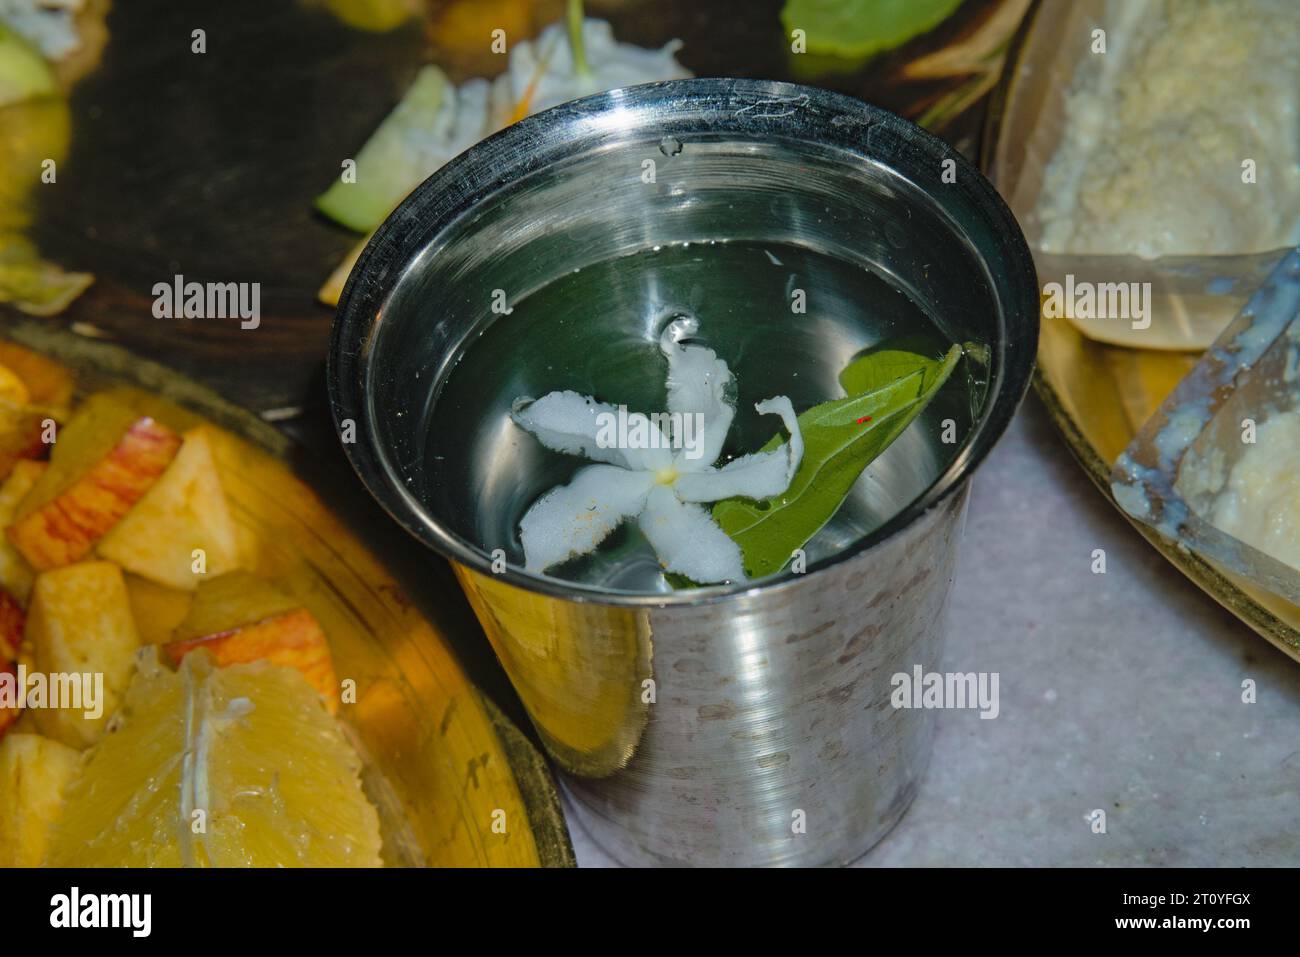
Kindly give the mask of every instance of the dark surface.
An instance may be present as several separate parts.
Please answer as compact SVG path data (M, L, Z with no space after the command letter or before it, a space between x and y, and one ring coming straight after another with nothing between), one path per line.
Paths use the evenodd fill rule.
M93 329L118 344L179 371L254 412L278 411L277 424L299 442L297 468L375 549L411 594L446 594L451 570L386 518L347 467L329 416L323 369L333 311L316 300L317 288L360 237L316 215L311 204L399 98L423 61L444 62L454 80L500 72L503 58L472 51L442 52L428 22L412 21L388 33L369 33L344 26L322 7L288 0L116 0L108 14L109 41L100 64L73 87L70 98L73 132L70 154L60 165L57 186L39 190L33 237L45 255L67 269L94 272L96 283L63 314L46 322ZM931 33L865 65L791 57L778 16L780 0L591 0L587 13L611 20L618 39L653 46L681 37L680 61L698 74L787 79L838 89L912 117L929 107L951 81L899 82L897 71L917 55L964 40L1002 0L968 0L955 16ZM153 286L179 273L189 282L260 282L262 320L257 330L242 330L237 319L160 319L152 316ZM475 681L522 727L530 727L463 601L433 611ZM972 157L983 104L940 131ZM206 31L206 53L192 53L192 30ZM0 305L0 327L11 313Z
M89 323L126 347L173 366L255 411L303 406L314 412L325 407L319 379L332 311L316 301L316 289L359 237L315 215L310 206L404 91L423 58L437 55L431 30L417 20L382 35L348 28L323 9L288 0L119 0L108 12L109 42L100 64L72 91L73 141L55 189L41 190L33 235L46 255L67 268L95 272L97 283L57 321ZM700 75L734 75L815 82L914 116L932 100L940 83L897 83L896 70L919 52L955 41L980 21L996 0L971 0L939 29L864 67L790 55L778 17L779 1L589 2L588 12L612 19L617 37L649 46L682 37L681 61ZM242 330L234 319L154 319L152 285L178 274L191 281L260 282L262 323L258 330ZM472 56L452 70L453 77L502 68L501 56ZM960 147L969 147L979 109L945 133ZM191 32L205 29L207 52L191 53ZM317 429L293 430L313 440Z

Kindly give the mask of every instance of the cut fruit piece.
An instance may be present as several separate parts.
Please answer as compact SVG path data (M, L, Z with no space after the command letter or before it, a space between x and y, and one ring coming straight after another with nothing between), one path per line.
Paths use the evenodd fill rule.
M298 670L320 694L332 713L337 711L339 700L338 687L328 643L319 624L311 612L264 581L248 573L233 573L201 584L186 618L176 630L175 639L163 647L171 660L178 663L189 653L199 648L208 649L221 666L264 660Z
M190 654L173 674L152 649L144 651L114 729L90 752L67 792L65 808L45 861L53 866L240 866L379 866L381 842L377 812L363 794L359 778L361 761L309 685L295 671L265 663L218 668L208 654Z
M19 688L17 661L0 661L0 740L4 739L7 735L23 717L22 694L23 689Z
M0 479L7 477L19 461L36 458L44 454L43 427L47 414L37 407L14 403L0 396Z
M8 477L0 487L0 529L11 523L17 504L25 497L47 467L47 463L28 460L16 462ZM27 602L35 572L6 536L0 535L0 586L9 591L25 606Z
M40 571L72 563L86 556L98 539L111 529L160 477L177 453L181 441L174 431L109 396L93 396L58 434L49 467L18 507L14 523L6 530L9 538L32 566Z
M79 749L93 743L119 704L131 677L135 652L140 644L122 574L118 567L108 562L87 562L41 573L33 586L25 636L32 645L35 671L47 675L92 675L97 684L102 674L102 694L95 710L85 699L66 708L43 707L32 709L40 732ZM98 717L86 717L86 711L98 710Z
M258 576L246 571L237 571L202 582L196 591L188 614L172 636L175 641L183 641L226 632L280 615L301 607L300 603Z
M450 123L449 110L444 109L444 97L451 93L446 75L435 66L427 65L421 69L400 102L382 122L356 155L354 182L336 181L315 203L318 210L343 225L360 232L367 232L377 226L406 195L452 154L442 156L436 149Z
M38 735L13 733L0 742L0 867L35 867L41 864L54 826L60 814L67 785L76 774L80 763L80 752L56 741Z
M0 341L0 364L14 373L23 383L29 394L29 402L48 408L61 420L67 417L67 411L70 407L74 389L74 383L70 372L60 364L38 353L8 341Z
M42 96L56 95L59 91L55 75L40 52L24 39L21 35L0 21L0 107Z
M0 588L0 662L10 662L17 659L23 640L26 616L17 599L5 589Z
M338 687L328 643L315 617L305 607L297 609L251 624L220 633L166 644L164 648L172 661L178 663L190 653L200 648L210 651L221 666L264 661L298 670L321 696L332 714L338 711Z
M20 406L25 405L30 401L30 393L20 378L11 370L0 364L0 399Z
M126 570L171 588L193 590L207 577L219 576L236 569L240 565L239 536L221 482L212 450L210 427L202 426L185 433L180 449L166 470L132 508L101 540L96 551Z
M175 630L186 617L194 597L193 592L169 588L136 575L125 574L125 580L133 616L143 644L161 644L171 640Z
M26 615L15 597L6 591L0 588L0 739L4 736L22 716L23 690L18 687L17 661L23 640Z

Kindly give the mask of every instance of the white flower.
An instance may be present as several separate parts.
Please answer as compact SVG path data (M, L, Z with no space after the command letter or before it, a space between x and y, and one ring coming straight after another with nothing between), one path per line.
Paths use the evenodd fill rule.
M601 421L618 414L616 408L570 391L555 391L537 400L516 399L512 419L550 449L600 462L581 469L568 485L553 488L538 499L523 517L520 528L527 570L537 573L575 556L592 552L622 521L635 519L665 569L701 583L745 580L741 551L700 504L740 496L758 500L777 496L787 489L802 459L803 442L792 404L784 395L756 403L759 413L780 415L790 435L789 441L770 451L743 456L718 469L710 465L719 457L736 410L725 395L733 374L710 348L681 343L698 332L697 320L687 317L670 323L659 343L668 360L667 405L675 423L694 413L703 417L703 438L695 455L640 412L626 417L657 438L644 448L604 448L596 439Z
M494 119L499 126L568 101L604 91L643 83L690 77L691 73L674 60L683 43L676 39L656 50L616 41L610 23L589 17L583 22L583 42L588 72L581 73L574 62L565 21L548 26L536 39L515 42L511 46L508 69L493 81L491 101Z

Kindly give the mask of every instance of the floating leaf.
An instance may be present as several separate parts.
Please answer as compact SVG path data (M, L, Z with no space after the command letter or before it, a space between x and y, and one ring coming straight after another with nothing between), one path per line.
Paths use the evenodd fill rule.
M805 30L808 51L846 57L863 57L894 48L936 27L956 10L963 0L787 0L780 16L788 34L795 29Z
M850 364L840 376L846 391L867 390L813 407L798 417L805 444L804 458L786 493L765 502L734 498L717 503L711 513L722 529L740 545L749 577L759 577L780 571L791 558L794 551L808 542L837 511L863 470L903 432L947 380L962 353L956 344L940 360L896 349L867 354ZM764 448L773 449L784 439L778 434Z

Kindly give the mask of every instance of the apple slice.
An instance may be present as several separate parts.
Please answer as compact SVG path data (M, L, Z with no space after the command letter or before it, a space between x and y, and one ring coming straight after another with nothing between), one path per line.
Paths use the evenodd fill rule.
M221 484L213 452L211 428L202 425L184 434L181 448L160 478L100 541L97 550L99 555L142 577L174 589L194 590L205 577L218 577L240 566L239 534ZM195 553L202 550L204 570L195 571Z
M93 743L120 702L134 670L134 655L140 643L122 573L110 562L87 562L47 571L38 576L33 587L25 634L33 649L35 670L45 675L86 674L102 677L102 708L98 717L86 717L87 707L54 708L49 706L31 709L40 732L73 747L83 748Z
M8 477L0 486L0 528L8 525L12 520L17 505L25 497L47 467L45 462L25 460L17 463ZM0 535L0 586L9 591L25 606L35 574L33 569L5 536Z
M200 647L210 651L220 666L263 660L299 670L322 697L332 713L338 712L338 687L327 639L312 613L264 581L246 572L235 572L200 583L188 615L175 632L175 638L163 647L174 664L178 664L186 654Z
M36 570L47 570L84 559L94 545L147 492L175 457L182 440L164 425L109 396L101 395L90 398L58 435L49 467L18 507L14 521L6 531L12 543Z

